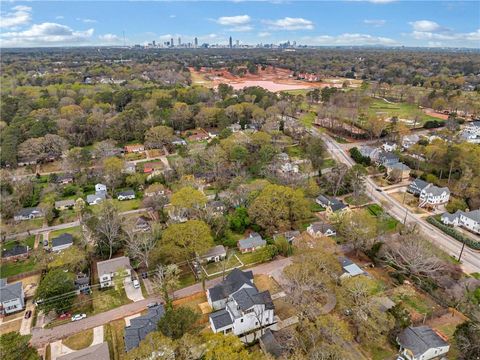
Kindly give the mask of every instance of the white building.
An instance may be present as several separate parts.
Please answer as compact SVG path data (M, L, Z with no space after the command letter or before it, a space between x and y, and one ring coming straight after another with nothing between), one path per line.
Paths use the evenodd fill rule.
M103 184L99 183L95 185L95 191L98 192L106 192L107 190L107 186Z
M439 205L447 203L449 201L450 193L449 188L445 187L440 188L430 183L429 185L422 189L419 196L419 207L435 207Z
M397 144L396 144L392 142L387 142L383 143L382 147L384 151L391 152L395 151L397 148Z
M236 335L242 335L273 324L274 322L274 305L271 297L269 291L259 292L253 283L253 273L250 271L245 273L235 268L227 277L223 282L207 290L207 298L213 309L222 309L213 313L209 317L211 328L214 333L232 333Z
M420 141L420 137L418 135L414 134L411 135L405 136L404 136L402 140L402 147L405 149L407 149L416 144Z
M115 258L108 260L97 262L97 270L98 276L100 283L101 288L112 286L114 277L119 275L121 272L125 272L124 275L127 280L131 275L132 268L128 257L123 256L121 257Z
M6 279L0 279L0 314L5 314L7 315L19 311L23 310L25 303L24 293L23 289L22 282L19 282L11 284L7 284Z
M308 226L307 231L311 236L316 237L321 237L325 236L327 237L336 235L336 231L334 227L332 225L322 222L318 222L312 223L312 224Z
M420 326L418 327L409 327L402 331L397 337L397 341L400 346L400 350L398 360L422 360L439 359L449 352L449 344L436 332L431 328L427 326Z
M474 232L472 233L480 234L480 209L478 209L473 211L467 212L460 211L460 210L453 214L447 212L442 215L441 220L444 224L449 225L456 226L460 226L468 230Z

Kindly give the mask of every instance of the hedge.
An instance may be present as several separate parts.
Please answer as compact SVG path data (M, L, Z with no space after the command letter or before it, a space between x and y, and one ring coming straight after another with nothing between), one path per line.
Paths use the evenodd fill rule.
M363 156L360 152L357 147L354 147L350 149L349 152L353 160L357 163L361 164L365 166L369 166L371 165L371 161L370 157Z
M478 242L461 234L453 228L446 225L442 223L433 217L429 217L425 220L431 224L435 226L441 230L445 233L451 236L457 240L461 242L466 244L469 247L476 250L480 250L480 242Z

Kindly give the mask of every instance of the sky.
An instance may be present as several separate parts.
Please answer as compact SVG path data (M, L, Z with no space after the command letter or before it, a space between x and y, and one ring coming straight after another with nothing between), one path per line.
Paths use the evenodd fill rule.
M0 47L78 46L123 45L146 44L154 40L161 44L173 37L176 44L180 36L182 43L193 42L194 37L198 38L199 44L205 43L226 45L230 36L241 44L277 43L289 41L305 45L330 46L371 45L437 47L457 47L480 48L480 1L403 1L381 0L359 1L284 1L280 0L266 1L87 1L2 1L0 3Z

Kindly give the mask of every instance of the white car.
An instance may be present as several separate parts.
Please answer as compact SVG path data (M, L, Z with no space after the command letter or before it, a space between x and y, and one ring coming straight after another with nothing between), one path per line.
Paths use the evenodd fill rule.
M138 280L134 279L136 280L133 280L133 287L136 289L140 288L140 284Z
M72 316L71 320L72 322L81 320L87 317L88 316L84 313L80 314L77 314Z

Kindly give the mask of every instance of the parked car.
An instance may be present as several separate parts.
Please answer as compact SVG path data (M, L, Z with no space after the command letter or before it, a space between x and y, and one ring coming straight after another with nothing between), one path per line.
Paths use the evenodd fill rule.
M153 302L148 304L147 303L147 308L151 308L157 306L158 304L158 302Z
M71 320L72 322L81 320L87 317L88 316L84 313L82 314L77 314L73 316L72 316Z
M58 318L58 319L63 320L64 320L71 317L71 314L69 313L65 313L61 314Z
M25 319L29 319L31 317L32 313L32 312L31 310L27 310L25 313L24 317Z
M133 287L136 289L140 288L140 284L138 280L134 279L136 280L133 280Z

